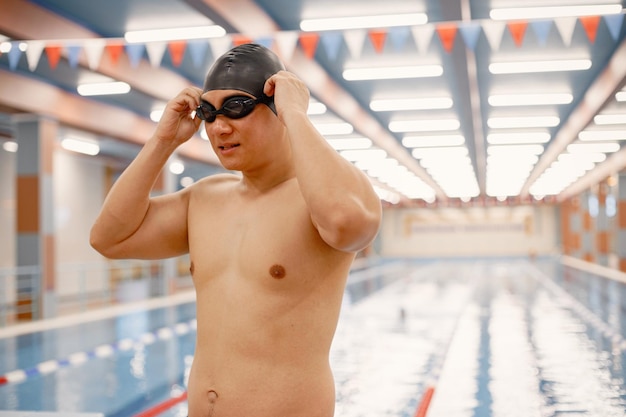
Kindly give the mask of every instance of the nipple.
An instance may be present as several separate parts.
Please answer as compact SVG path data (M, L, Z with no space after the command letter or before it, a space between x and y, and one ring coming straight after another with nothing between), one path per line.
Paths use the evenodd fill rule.
M284 278L286 274L285 268L281 265L277 264L273 264L275 265L272 265L269 271L270 274L273 278L280 279Z

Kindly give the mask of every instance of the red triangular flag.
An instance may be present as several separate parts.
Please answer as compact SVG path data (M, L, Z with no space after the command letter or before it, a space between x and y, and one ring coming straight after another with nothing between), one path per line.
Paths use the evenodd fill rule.
M57 45L49 45L44 48L44 49L47 56L50 68L54 70L56 67L59 61L61 54L61 47Z
M187 44L186 41L173 41L168 43L168 48L172 62L175 67L179 67L182 62Z
M385 40L386 39L387 31L385 30L379 29L381 30L372 30L368 32L368 35L373 45L376 52L381 53L383 49Z
M436 30L445 50L449 53L453 50L454 42L458 28L455 24L440 24L436 26Z
M251 38L239 35L234 35L232 38L232 42L234 46L239 46L245 44L252 43L253 41Z
M580 21L591 43L595 42L597 32L600 20L600 16L585 16L579 18Z
M116 65L124 49L124 45L122 44L107 44L105 47L105 51L106 51L113 64Z
M299 36L299 40L302 47L306 56L310 59L314 57L317 47L319 39L319 35L316 33L304 33Z
M508 22L507 25L508 28L516 45L519 47L522 45L526 30L528 25L528 21L520 21L516 22Z

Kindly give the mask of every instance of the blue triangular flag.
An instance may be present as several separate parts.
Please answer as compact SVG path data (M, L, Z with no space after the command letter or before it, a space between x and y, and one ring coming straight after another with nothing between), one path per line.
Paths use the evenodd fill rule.
M187 46L187 50L190 56L195 67L201 67L204 63L206 56L208 50L209 44L206 40L194 40L188 42Z
M613 39L613 40L617 40L619 36L621 29L623 21L623 14L616 14L614 15L607 15L603 16L604 20Z
M388 30L388 35L391 42L395 50L399 50L403 49L411 33L409 27L401 26L396 27L390 27Z
M465 43L468 48L473 51L475 49L481 30L481 26L476 23L463 23L458 28Z
M539 44L543 46L546 44L547 40L552 24L552 20L537 20L532 22L531 20L530 25L533 31L537 37Z
M19 43L15 42L11 42L11 48L8 53L8 55L9 65L11 70L15 70L19 61L22 52L19 48Z
M321 41L324 46L327 55L330 60L334 60L337 59L339 50L341 44L342 38L342 34L338 32L326 32L321 35Z
M136 68L141 60L145 49L145 45L138 43L126 44L126 52L130 61L131 67Z
M68 62L71 68L76 68L78 64L79 56L81 49L82 49L80 45L68 45L65 49L67 50L68 54Z
M273 38L272 37L264 36L266 37L262 37L255 39L255 41L256 43L261 45L271 50L273 42Z

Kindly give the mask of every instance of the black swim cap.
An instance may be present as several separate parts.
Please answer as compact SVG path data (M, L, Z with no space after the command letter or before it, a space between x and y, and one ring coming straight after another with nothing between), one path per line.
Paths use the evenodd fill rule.
M204 82L204 92L212 90L223 90L230 89L243 91L257 98L264 97L263 90L265 81L280 70L284 70L284 66L276 55L266 47L256 44L243 44L232 49L218 58L209 71ZM273 100L268 100L268 106L275 112Z

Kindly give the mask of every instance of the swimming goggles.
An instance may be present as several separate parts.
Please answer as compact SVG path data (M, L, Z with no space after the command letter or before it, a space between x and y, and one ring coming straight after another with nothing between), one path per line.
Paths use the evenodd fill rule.
M262 97L257 99L245 96L237 96L226 99L221 108L217 109L212 105L204 100L196 109L196 115L202 120L209 123L215 121L216 117L221 114L231 119L237 119L242 118L251 113L257 104L267 102L267 97Z

